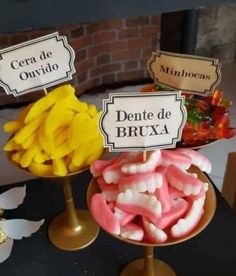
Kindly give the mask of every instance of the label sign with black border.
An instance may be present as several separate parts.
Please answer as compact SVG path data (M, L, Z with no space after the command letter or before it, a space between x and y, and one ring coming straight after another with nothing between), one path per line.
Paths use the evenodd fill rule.
M151 77L153 78L155 82L166 86L175 90L180 90L186 93L196 94L203 95L207 95L213 93L215 89L221 80L221 74L220 70L221 66L218 59L212 58L203 57L191 55L186 55L173 53L162 51L152 52L152 55L147 64L148 69Z
M74 64L75 54L73 49L68 44L66 36L60 36L57 32L38 38L7 48L0 50L0 85L3 87L7 94L12 94L16 96L53 86L66 81L70 80L75 72Z
M108 147L110 151L138 151L155 149L160 148L174 148L177 142L181 140L182 130L186 122L187 114L184 104L184 97L180 95L180 91L174 91L168 92L151 93L147 93L143 94L134 92L120 93L113 93L109 94L109 99L103 100L103 112L100 119L100 130L104 137L105 147Z

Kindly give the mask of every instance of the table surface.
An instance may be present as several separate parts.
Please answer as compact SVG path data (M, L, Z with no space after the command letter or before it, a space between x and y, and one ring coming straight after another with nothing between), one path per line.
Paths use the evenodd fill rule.
M45 223L38 232L27 238L14 242L13 250L10 258L0 265L0 275L9 276L49 276L53 275L62 276L66 275L73 276L77 275L96 276L114 276L119 275L123 267L131 261L144 256L143 248L117 240L101 230L97 239L88 247L79 251L70 252L58 250L49 241L47 235L48 226L53 217L58 213L64 210L63 192L59 184L46 179L36 179L21 183L16 184L13 186L21 186L26 184L27 192L24 203L15 210L7 211L5 215L6 219L15 218L23 218L31 220L38 220L42 218L46 219ZM164 261L170 265L175 271L177 275L186 276L222 275L227 276L236 275L236 216L235 214L217 191L217 209L214 218L205 230L195 237L180 244L164 247L155 247L155 257ZM86 209L86 192L91 176L89 172L84 172L79 175L72 177L72 183L73 191L76 207ZM0 193L7 190L13 185L0 187Z

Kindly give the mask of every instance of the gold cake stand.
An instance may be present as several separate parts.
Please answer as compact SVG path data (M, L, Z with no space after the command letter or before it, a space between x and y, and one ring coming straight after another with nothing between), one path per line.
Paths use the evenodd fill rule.
M176 239L172 238L168 239L165 243L159 244L154 244L142 242L138 242L126 239L123 238L117 235L111 235L114 237L124 242L144 247L145 254L143 258L135 260L128 264L121 272L121 276L172 276L176 275L174 271L168 264L164 262L154 258L154 247L168 246L180 243L192 238L202 231L210 222L214 215L216 207L216 198L214 189L211 183L205 174L201 172L198 168L192 166L188 172L197 173L199 179L209 184L209 188L206 194L206 198L204 206L204 213L201 218L198 224L192 232L186 236L182 238ZM87 193L87 198L88 204L90 207L90 202L92 195L100 191L95 179L92 179L89 185Z
M61 177L51 175L45 176L37 176L44 178L55 181L58 183L62 184L64 196L65 204L65 211L57 215L52 221L49 226L48 233L49 239L52 243L56 247L63 250L72 251L79 250L88 246L95 240L98 235L100 228L95 222L91 215L89 211L81 209L77 209L76 210L72 193L71 182L71 177L79 174L89 169L85 167L83 170L73 173L68 174L67 176ZM11 159L11 153L6 153L8 159L11 164L27 174L34 175L26 169L21 167Z

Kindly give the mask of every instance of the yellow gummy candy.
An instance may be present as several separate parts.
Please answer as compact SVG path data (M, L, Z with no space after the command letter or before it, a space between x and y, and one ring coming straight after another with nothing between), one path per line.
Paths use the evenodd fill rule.
M45 162L46 161L50 160L50 156L45 152L41 151L35 155L33 159L35 163L36 162L37 164L41 164Z
M9 133L13 132L17 130L22 126L20 122L16 120L11 120L13 121L9 121L4 124L3 128L4 132Z
M88 108L88 104L86 102L82 102L77 99L76 97L77 96L73 97L70 99L70 103L68 107L70 109L76 112L86 112Z
M65 176L67 174L67 170L65 162L62 158L57 158L59 159L54 159L53 162L53 171L54 175L61 176Z
M53 172L53 168L52 165L48 164L38 164L34 162L31 162L28 168L30 172L31 171L34 175L41 176L51 176Z
M87 113L77 113L74 117L70 126L68 130L68 147L69 147L71 151L75 150L78 146L87 142L93 137L97 135L98 131L98 129L95 121L92 119L90 117Z
M80 170L80 167L75 166L73 163L72 161L71 164L70 162L68 167L70 172L72 173L76 172Z
M25 152L26 151L18 151L16 152L11 155L11 159L15 162L19 164L20 164L20 161L22 157Z
M50 149L50 152L53 152L55 149L56 143L55 145L54 137L54 128L56 131L55 127L57 127L59 128L70 124L73 118L74 114L74 112L66 110L64 113L64 116L58 119L60 120L56 121L54 126L51 130L52 132L47 131L47 130L44 126L45 135L47 139L48 145ZM62 139L63 137L59 138Z
M72 162L74 166L78 168L82 167L84 162L85 162L85 154L87 150L88 145L85 145L87 146L77 148L72 154Z
M99 159L102 155L104 150L103 148L100 148L98 149L89 155L85 163L86 166L90 166L95 160Z
M99 134L92 140L90 142L83 145L77 148L72 154L72 163L76 166L81 168L91 164L92 162L100 157L103 151L103 140L100 134Z
M32 103L28 105L21 110L17 118L17 121L22 121L20 122L24 123L25 118L29 111L33 105L33 103Z
M67 144L68 143L63 143L63 144L56 148L55 149L50 155L51 159L56 159L61 158L67 155L71 152Z
M44 130L44 125L42 125L39 129L37 133L38 135L39 144L40 144L42 148L46 153L50 154L52 149L51 148L45 135Z
M46 136L50 135L52 133L58 128L62 126L62 125L69 124L72 119L74 115L74 112L69 110L67 110L67 104L69 99L65 99L57 102L49 112L48 116L45 122L45 132Z
M15 142L14 137L10 139L9 139L5 145L4 144L3 150L6 151L22 150L23 149L21 145L19 145Z
M100 133L94 138L94 139L89 142L89 150L87 151L85 164L88 166L95 160L100 158L104 150L103 145L103 138Z
M22 144L21 144L24 149L29 149L32 144L33 144L37 137L37 132L34 132L34 133L23 141Z
M19 129L24 125L24 121L25 117L30 109L32 105L32 104L29 105L25 107L25 108L21 110L16 120L14 120L6 122L3 128L5 132L10 133L8 132L13 132Z
M63 99L66 97L75 95L74 94L75 90L71 85L63 85L53 90L45 96L39 100L35 102L32 106L30 110L25 118L25 123L28 123L37 117L42 113L46 111L52 107L58 100Z
M67 139L68 137L68 126L67 128L63 128L60 133L56 136L55 141L55 146L57 147L64 143Z
M28 124L27 124L22 128L15 134L14 139L18 145L22 143L38 129L44 122L48 114L48 112L44 112L46 113L43 113L38 117L32 121Z
M23 168L25 168L29 166L32 161L33 157L38 153L41 151L41 145L36 141L24 154L21 159L20 163Z
M98 112L96 106L92 104L91 104L89 105L88 106L87 113L88 113L90 117L94 117Z

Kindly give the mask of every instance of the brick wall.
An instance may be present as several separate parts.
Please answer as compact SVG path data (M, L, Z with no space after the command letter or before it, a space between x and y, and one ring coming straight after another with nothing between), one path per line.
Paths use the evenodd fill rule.
M92 88L104 85L108 85L114 83L122 83L126 81L134 81L150 77L149 76L146 69L146 63L152 52L159 48L160 24L160 16L142 16L127 18L76 25L64 26L56 29L50 28L24 32L15 34L8 34L0 36L0 49L13 45L57 31L62 35L66 35L70 44L75 51L76 56L75 63L76 72L71 83L77 87L77 94L83 93ZM41 96L41 92L35 92L19 97L7 96L4 91L0 90L0 105L12 103L19 103L23 101L31 101Z

